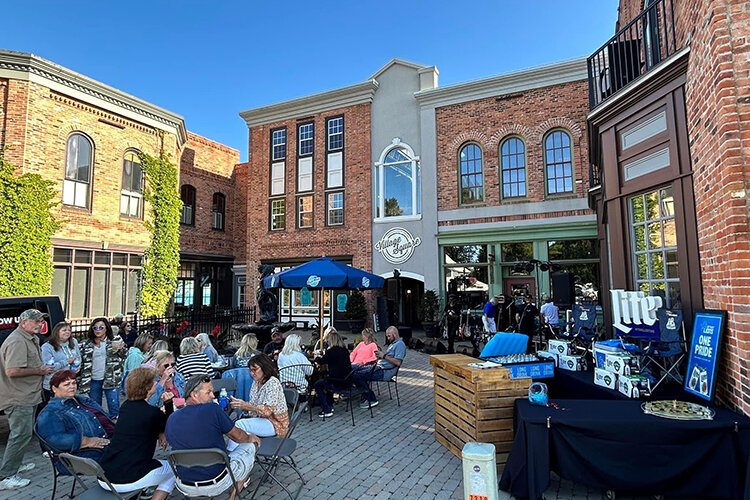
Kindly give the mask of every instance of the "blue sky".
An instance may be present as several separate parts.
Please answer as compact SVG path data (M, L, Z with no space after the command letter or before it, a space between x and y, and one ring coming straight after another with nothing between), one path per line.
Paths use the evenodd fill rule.
M238 115L240 111L363 81L394 57L440 68L440 86L483 78L533 66L589 55L614 34L618 0L534 0L422 1L400 0L297 1L217 0L40 1L0 0L4 19L0 48L31 52L184 116L189 130L239 149L243 160L247 158L247 127Z

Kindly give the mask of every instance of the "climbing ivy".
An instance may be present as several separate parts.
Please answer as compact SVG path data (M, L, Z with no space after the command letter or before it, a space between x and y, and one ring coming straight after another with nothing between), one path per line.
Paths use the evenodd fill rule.
M151 242L145 253L145 260L143 268L143 280L141 292L141 313L146 316L165 314L172 300L176 287L179 264L179 224L182 206L178 188L178 175L176 166L171 162L168 154L161 152L157 158L144 153L139 154L146 179L145 199L150 203L152 217L145 222L151 234Z
M31 295L45 295L50 293L53 270L51 255L51 238L61 226L51 211L57 204L54 182L45 180L38 174L25 173L20 175L14 175L16 168L4 158L4 150L0 150L0 296Z

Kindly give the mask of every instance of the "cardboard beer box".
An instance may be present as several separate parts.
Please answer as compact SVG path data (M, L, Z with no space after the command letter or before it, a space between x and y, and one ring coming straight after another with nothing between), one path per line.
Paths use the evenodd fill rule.
M575 354L575 351L571 341L566 340L562 340L550 339L548 342L548 351L557 354L558 356L563 355L569 356Z
M602 368L596 367L594 373L594 380L595 384L610 389L614 390L618 390L618 375Z
M537 351L536 356L543 360L548 360L554 362L554 366L558 366L558 355L556 352L546 351Z
M612 353L607 353L605 357L605 362L603 368L619 375L629 375L638 373L641 370L637 358L626 354Z
M651 388L649 379L647 377L640 375L623 375L618 377L618 391L628 397L637 399L645 395L650 395Z
M577 356L559 355L558 358L558 368L567 370L572 371L586 371L586 361L584 356Z

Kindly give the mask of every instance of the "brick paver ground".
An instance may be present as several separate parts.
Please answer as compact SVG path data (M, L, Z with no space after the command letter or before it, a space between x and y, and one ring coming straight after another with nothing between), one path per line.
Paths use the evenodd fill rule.
M354 408L356 426L352 427L351 420L342 403L336 404L334 417L324 420L317 417L318 408L314 409L313 422L305 414L293 437L299 442L295 458L307 482L300 495L301 499L440 499L463 498L461 461L434 440L433 377L428 355L410 349L399 375L400 408L394 399L390 401L385 385L381 383L380 405L374 408L374 418L370 419L368 410ZM41 455L38 444L35 440L27 449L26 460L37 463L36 469L24 475L33 480L30 486L14 492L0 492L0 499L12 498L16 500L45 499L51 496L52 471L49 461ZM554 479L545 495L547 499L600 499L602 493L570 482ZM263 485L257 498L288 498L279 487L269 482ZM0 454L4 448L8 433L7 420L3 415L0 420ZM276 475L286 485L297 477L291 470L281 467ZM71 479L63 477L57 499L69 492ZM260 469L255 467L251 477L257 480L260 476ZM500 491L500 499L505 500L513 497ZM170 498L185 498L176 491Z

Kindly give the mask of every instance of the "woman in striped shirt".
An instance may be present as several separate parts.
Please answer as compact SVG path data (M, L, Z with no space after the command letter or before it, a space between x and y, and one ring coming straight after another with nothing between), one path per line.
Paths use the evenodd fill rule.
M202 351L199 343L194 337L185 337L180 344L180 356L177 357L176 367L178 372L187 380L193 376L198 375L202 375L213 376L214 372L208 357Z

